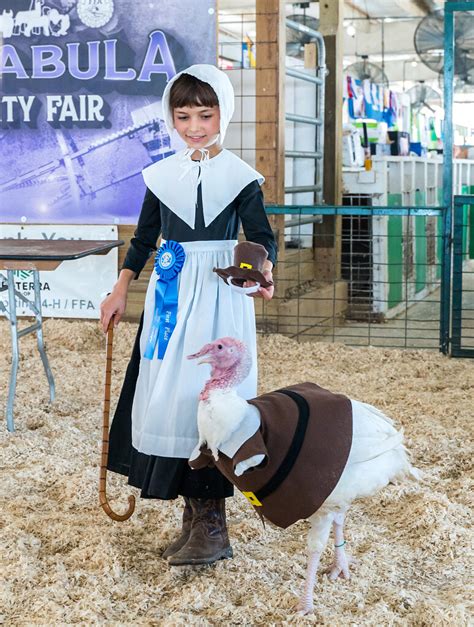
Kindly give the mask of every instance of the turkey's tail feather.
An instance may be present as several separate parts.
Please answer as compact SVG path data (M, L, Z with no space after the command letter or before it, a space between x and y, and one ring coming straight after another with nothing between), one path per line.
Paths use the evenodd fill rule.
M369 461L392 451L396 451L393 470L394 474L393 480L402 477L410 476L414 479L423 480L423 474L420 470L412 466L409 459L409 453L404 444L404 429L397 430L392 419L377 408L371 405L357 401L352 401L354 420L354 446L351 452L351 461L358 462Z
M327 505L339 503L349 503L356 498L366 497L371 495L391 483L408 476L419 480L421 473L411 465L407 450L403 443L404 435L402 429L398 430L393 426L393 421L381 411L370 405L356 401L351 401L353 412L353 441L347 464L338 484L328 500Z

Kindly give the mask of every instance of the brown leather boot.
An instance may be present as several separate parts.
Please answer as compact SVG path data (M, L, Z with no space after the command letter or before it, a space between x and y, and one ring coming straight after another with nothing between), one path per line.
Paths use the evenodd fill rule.
M226 524L225 509L225 499L190 499L193 514L192 525L188 540L180 550L170 557L168 563L175 566L182 565L189 565L210 564L218 560L232 557L233 553L229 541Z
M162 555L163 558L166 559L181 549L187 541L190 533L193 516L193 512L191 506L189 497L183 497L185 502L182 519L182 527L180 536L173 542L169 545Z

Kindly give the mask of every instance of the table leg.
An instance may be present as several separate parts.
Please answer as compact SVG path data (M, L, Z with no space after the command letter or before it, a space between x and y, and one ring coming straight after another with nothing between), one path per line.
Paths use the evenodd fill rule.
M9 432L14 432L14 425L13 410L17 376L19 358L17 325L16 308L14 280L14 275L12 270L7 270L9 302L9 313L8 318L11 325L12 359L7 405L7 428Z
M36 332L38 348L49 385L50 398L50 402L53 402L55 397L55 385L54 380L46 353L44 343L42 325L41 295L40 290L39 271L33 270L34 286L34 302L25 297L21 292L16 291L14 281L14 270L7 270L9 302L8 310L3 307L7 318L10 322L11 329L12 351L12 362L7 403L7 428L9 432L14 432L14 419L13 414L19 359L19 338L32 332ZM35 323L26 328L18 330L16 309L16 299L17 297L28 305L35 317Z
M50 402L53 403L55 396L55 385L53 376L49 364L45 350L43 337L42 322L41 296L40 289L39 272L35 269L34 274L35 308L36 306L35 316L39 326L36 331L38 348L43 364L47 379L48 379L50 394Z

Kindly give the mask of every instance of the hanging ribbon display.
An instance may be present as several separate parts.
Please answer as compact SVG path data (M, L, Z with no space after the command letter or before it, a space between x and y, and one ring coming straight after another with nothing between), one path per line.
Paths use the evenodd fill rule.
M153 319L147 344L144 355L145 359L153 359L156 347L158 344L158 359L163 359L171 336L176 325L178 304L178 275L182 268L186 257L183 247L178 242L170 240L162 245L156 255L154 267L158 278L155 289L155 305Z

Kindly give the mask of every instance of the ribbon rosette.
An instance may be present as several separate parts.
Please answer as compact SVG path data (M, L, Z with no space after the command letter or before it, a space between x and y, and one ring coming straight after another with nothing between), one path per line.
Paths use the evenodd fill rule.
M162 245L156 255L154 267L158 278L155 289L155 309L150 332L144 355L145 359L153 359L156 347L158 343L158 359L163 359L168 343L176 325L178 302L178 275L182 268L186 257L183 247L178 242L170 240Z

